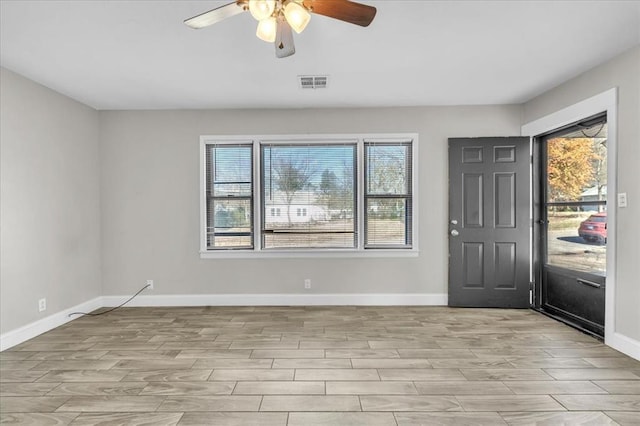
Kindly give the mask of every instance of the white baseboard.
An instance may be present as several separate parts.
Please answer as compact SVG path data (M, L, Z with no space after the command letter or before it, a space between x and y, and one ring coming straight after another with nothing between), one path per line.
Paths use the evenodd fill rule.
M640 342L636 340L621 334L617 332L613 332L611 336L605 337L605 343L609 346L635 359L640 361Z
M339 306L343 305L360 306L403 306L408 305L421 306L447 306L448 294L205 294L201 295L140 295L126 305L132 307L171 306L324 306ZM103 296L103 307L116 307L128 298L125 296Z
M91 300L62 311L56 313L16 329L0 335L0 351L3 351L62 325L79 317L68 315L74 312L89 312L103 307L102 296Z

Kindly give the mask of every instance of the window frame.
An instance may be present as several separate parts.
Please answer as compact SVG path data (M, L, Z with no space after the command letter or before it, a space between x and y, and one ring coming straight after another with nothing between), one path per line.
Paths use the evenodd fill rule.
M419 252L418 241L418 170L417 166L418 156L418 133L400 133L388 134L320 134L290 135L204 135L200 137L200 257L204 259L239 258L279 258L336 257L417 257ZM264 209L262 205L261 158L263 144L335 144L356 143L356 155L355 164L357 168L355 186L356 244L355 248L327 248L263 249L261 240ZM253 248L217 249L207 249L207 182L206 155L207 145L233 145L244 144L251 144L253 148L252 156L253 194L252 216L253 222ZM410 246L385 246L365 247L366 200L365 193L365 143L410 143L411 165L410 188L411 214L411 231L409 236Z

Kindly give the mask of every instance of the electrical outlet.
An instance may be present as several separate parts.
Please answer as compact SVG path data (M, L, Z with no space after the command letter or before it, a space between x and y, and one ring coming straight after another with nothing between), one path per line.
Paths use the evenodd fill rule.
M46 310L46 298L41 298L43 299L39 299L38 304L38 308L39 312L42 312Z
M304 282L304 288L307 289L311 289L311 280L309 279L305 279Z
M147 280L146 283L148 287L148 289L153 290L154 288L154 281L152 280Z

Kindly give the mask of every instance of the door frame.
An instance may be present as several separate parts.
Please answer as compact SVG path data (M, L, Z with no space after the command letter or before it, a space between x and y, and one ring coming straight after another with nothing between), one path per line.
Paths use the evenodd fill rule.
M607 190L610 206L607 210L607 263L605 297L605 344L614 347L626 346L615 333L616 279L616 262L617 212L617 140L618 136L617 121L617 88L613 88L533 121L522 125L521 134L532 138L579 121L603 112L607 114L608 135L607 140L607 160L608 164L607 177ZM531 206L531 215L534 220L532 244L539 244L540 229L536 222L536 216L540 206L540 194L534 191ZM535 283L539 283L539 270L539 248L534 246L532 250L532 278ZM534 294L534 298L539 297L540 289L536 288ZM541 165L532 163L532 168ZM532 181L534 188L537 184Z

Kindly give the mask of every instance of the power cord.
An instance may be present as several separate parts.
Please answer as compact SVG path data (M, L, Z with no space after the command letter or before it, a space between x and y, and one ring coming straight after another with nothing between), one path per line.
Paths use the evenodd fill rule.
M67 316L77 315L86 316L98 316L106 314L116 310L122 307L128 303L132 300L143 291L152 285L148 284L143 287L136 293L127 300L121 304L106 311L98 313L93 314L95 313L75 312L71 313Z

